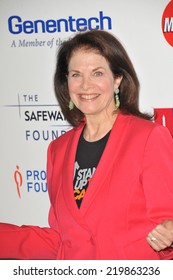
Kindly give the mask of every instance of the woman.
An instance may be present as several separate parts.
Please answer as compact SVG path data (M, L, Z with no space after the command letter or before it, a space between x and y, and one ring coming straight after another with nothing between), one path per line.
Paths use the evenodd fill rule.
M50 228L28 227L19 227L3 224L1 228L0 237L12 240L12 229L14 243L10 242L12 247L1 245L1 256L19 258L62 259L173 259L173 251L171 247L173 239L173 171L173 141L167 129L152 122L150 116L139 111L138 105L139 83L133 66L125 50L118 40L108 32L96 30L78 34L71 39L63 43L58 53L55 77L55 92L65 118L74 128L69 131L51 143L48 150L47 177L51 206L49 218Z

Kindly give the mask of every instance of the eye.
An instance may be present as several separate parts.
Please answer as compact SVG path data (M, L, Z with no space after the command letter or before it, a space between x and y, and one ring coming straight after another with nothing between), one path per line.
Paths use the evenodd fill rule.
M81 76L80 73L76 72L70 72L68 76L70 78L76 78Z
M79 77L81 75L78 73L74 73L73 72L72 77Z
M95 71L97 72L94 72L94 76L99 77L103 76L103 72L99 71Z

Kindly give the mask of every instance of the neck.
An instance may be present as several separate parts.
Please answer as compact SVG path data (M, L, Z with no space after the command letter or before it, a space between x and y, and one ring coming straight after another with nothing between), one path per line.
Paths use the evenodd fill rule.
M83 135L84 139L90 142L96 141L104 137L112 128L117 117L117 114L113 114L115 115L111 118L105 119L101 121L96 119L86 117L86 125L84 129Z

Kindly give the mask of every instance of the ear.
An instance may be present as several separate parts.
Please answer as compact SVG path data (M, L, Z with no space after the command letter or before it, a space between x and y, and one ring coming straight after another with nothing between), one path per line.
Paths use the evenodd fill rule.
M119 87L123 78L122 74L120 77L120 75L116 75L114 81L114 89L120 88Z

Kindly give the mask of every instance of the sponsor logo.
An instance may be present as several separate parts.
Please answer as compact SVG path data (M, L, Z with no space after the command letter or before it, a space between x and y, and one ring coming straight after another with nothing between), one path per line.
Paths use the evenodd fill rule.
M167 127L170 131L172 136L173 136L173 108L155 108L154 111L155 118L155 122Z
M103 14L103 11L99 11L99 13L97 17L95 16L87 18L82 17L78 18L74 18L72 15L67 18L51 19L46 20L46 21L42 19L30 20L24 20L18 15L13 15L8 18L8 28L10 33L15 35L18 34L25 33L23 34L44 33L51 33L49 34L60 32L74 32L90 30L101 29L112 29L112 21L110 17Z
M38 193L39 192L47 192L46 172L45 170L37 170L27 169L25 173L26 177L26 188L28 193L34 192Z
M23 181L23 177L20 171L19 172L19 167L17 164L16 169L14 173L14 179L16 186L18 197L21 198L21 194L20 189L22 185Z
M31 169L26 169L26 170L21 172L19 166L20 165L16 165L16 168L14 172L14 181L16 188L17 194L20 199L22 198L22 191L24 194L24 192L29 194L34 192L35 193L41 193L39 192L46 193L47 191L46 172L45 170Z
M170 1L166 7L163 13L162 20L162 31L165 38L168 43L173 47L173 1Z
M39 101L39 96L36 94L25 94L19 95L18 93L16 104L11 104L5 105L5 107L18 109L18 114L20 121L25 123L24 127L25 129L24 133L24 137L26 141L51 141L57 138L63 134L71 128L70 124L66 121L60 109L60 106L56 104L44 104Z

